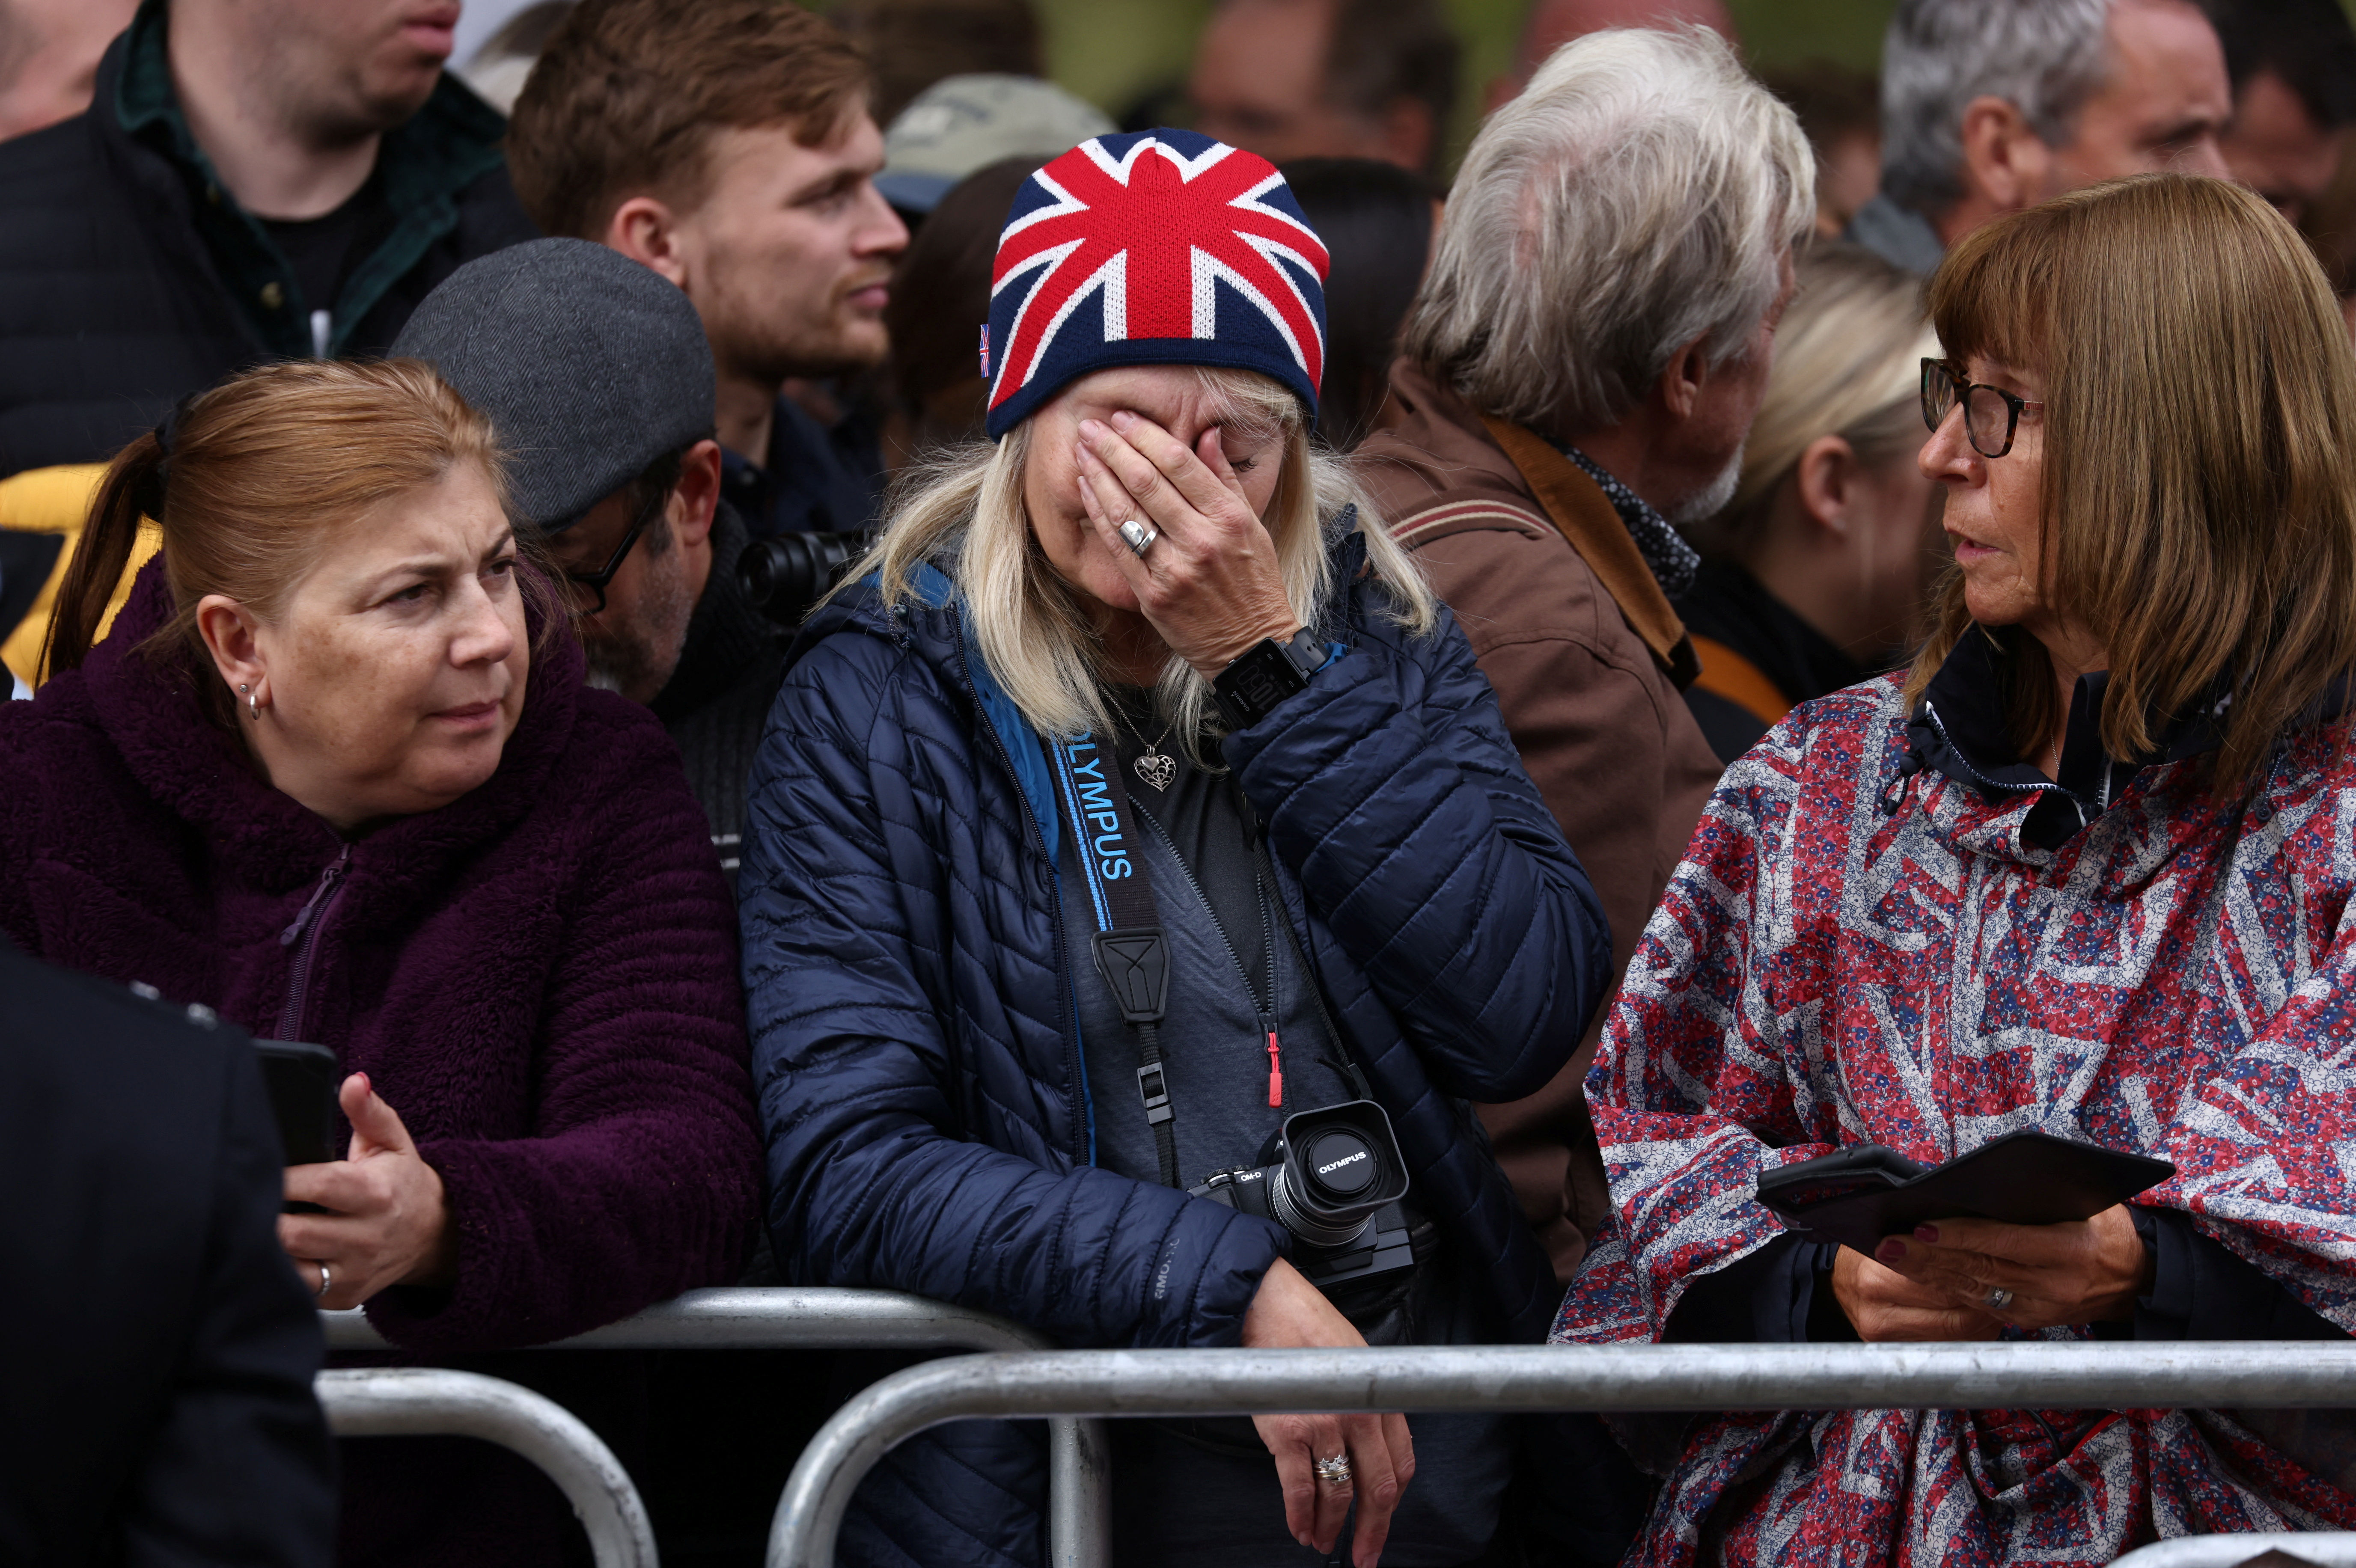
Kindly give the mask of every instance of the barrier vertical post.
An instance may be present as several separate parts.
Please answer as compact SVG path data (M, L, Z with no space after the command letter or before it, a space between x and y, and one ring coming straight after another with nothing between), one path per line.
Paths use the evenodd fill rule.
M540 1394L504 1381L450 1369L335 1369L318 1373L315 1385L333 1434L339 1437L438 1435L471 1436L505 1446L541 1468L562 1490L586 1531L597 1568L658 1568L657 1550L647 1509L627 1474L605 1444L571 1413Z
M1050 1505L1047 1523L1051 1568L1107 1568L1109 1563L1110 1492L1108 1438L1103 1420L1091 1418L1061 1418L1050 1422Z

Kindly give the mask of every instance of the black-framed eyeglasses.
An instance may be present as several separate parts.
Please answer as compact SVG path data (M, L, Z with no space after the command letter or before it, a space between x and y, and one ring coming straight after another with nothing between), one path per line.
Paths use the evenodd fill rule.
M565 570L564 576L568 583L593 595L594 602L584 613L589 615L600 614L606 606L606 589L645 530L665 508L669 496L668 489L659 489L644 507L602 569L591 574Z
M2007 455L2012 447L2020 416L2025 410L2045 411L2045 403L2025 400L1997 386L1965 381L1953 368L1939 359L1922 359L1921 409L1927 427L1935 433L1959 401L1965 410L1965 431L1973 449L1992 460Z

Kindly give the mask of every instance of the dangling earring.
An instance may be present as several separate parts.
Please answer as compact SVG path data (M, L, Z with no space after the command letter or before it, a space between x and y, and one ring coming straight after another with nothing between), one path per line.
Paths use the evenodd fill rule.
M240 683L239 690L245 695L250 717L258 721L259 714L257 696L252 693L248 683Z

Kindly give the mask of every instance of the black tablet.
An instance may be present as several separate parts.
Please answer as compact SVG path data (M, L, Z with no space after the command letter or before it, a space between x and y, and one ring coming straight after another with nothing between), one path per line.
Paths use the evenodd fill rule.
M259 1056L287 1166L324 1163L336 1159L331 1138L340 1076L335 1051L324 1046L304 1042L257 1040L252 1042Z
M1927 1168L1879 1145L1862 1145L1760 1174L1758 1199L1793 1229L1871 1254L1883 1237L1908 1234L1919 1224L1954 1218L1983 1218L2019 1225L2083 1221L2174 1176L2172 1163L2031 1130L2011 1133L1935 1168Z

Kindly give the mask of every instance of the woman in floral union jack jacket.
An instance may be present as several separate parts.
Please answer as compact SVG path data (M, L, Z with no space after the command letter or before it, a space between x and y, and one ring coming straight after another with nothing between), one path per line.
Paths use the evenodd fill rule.
M1944 360L1924 362L1925 470L1942 482L1956 565L1914 669L1802 707L1727 773L1633 961L1588 1086L1612 1180L1612 1221L1564 1303L1558 1340L2340 1339L2356 1325L2356 783L2348 712L2356 648L2356 357L2325 280L2292 228L2252 194L2220 181L2151 175L2087 189L1982 229L1956 247L1932 284ZM2248 1411L1792 1412L1697 1418L1630 1562L2093 1564L2163 1535L2356 1527L2356 1503L2311 1426ZM1790 1233L1753 1196L1761 1171L1870 1142L1933 1165L2024 1128L2172 1160L2174 1178L2086 1221L2038 1227L1951 1220L1884 1240L1872 1257Z

